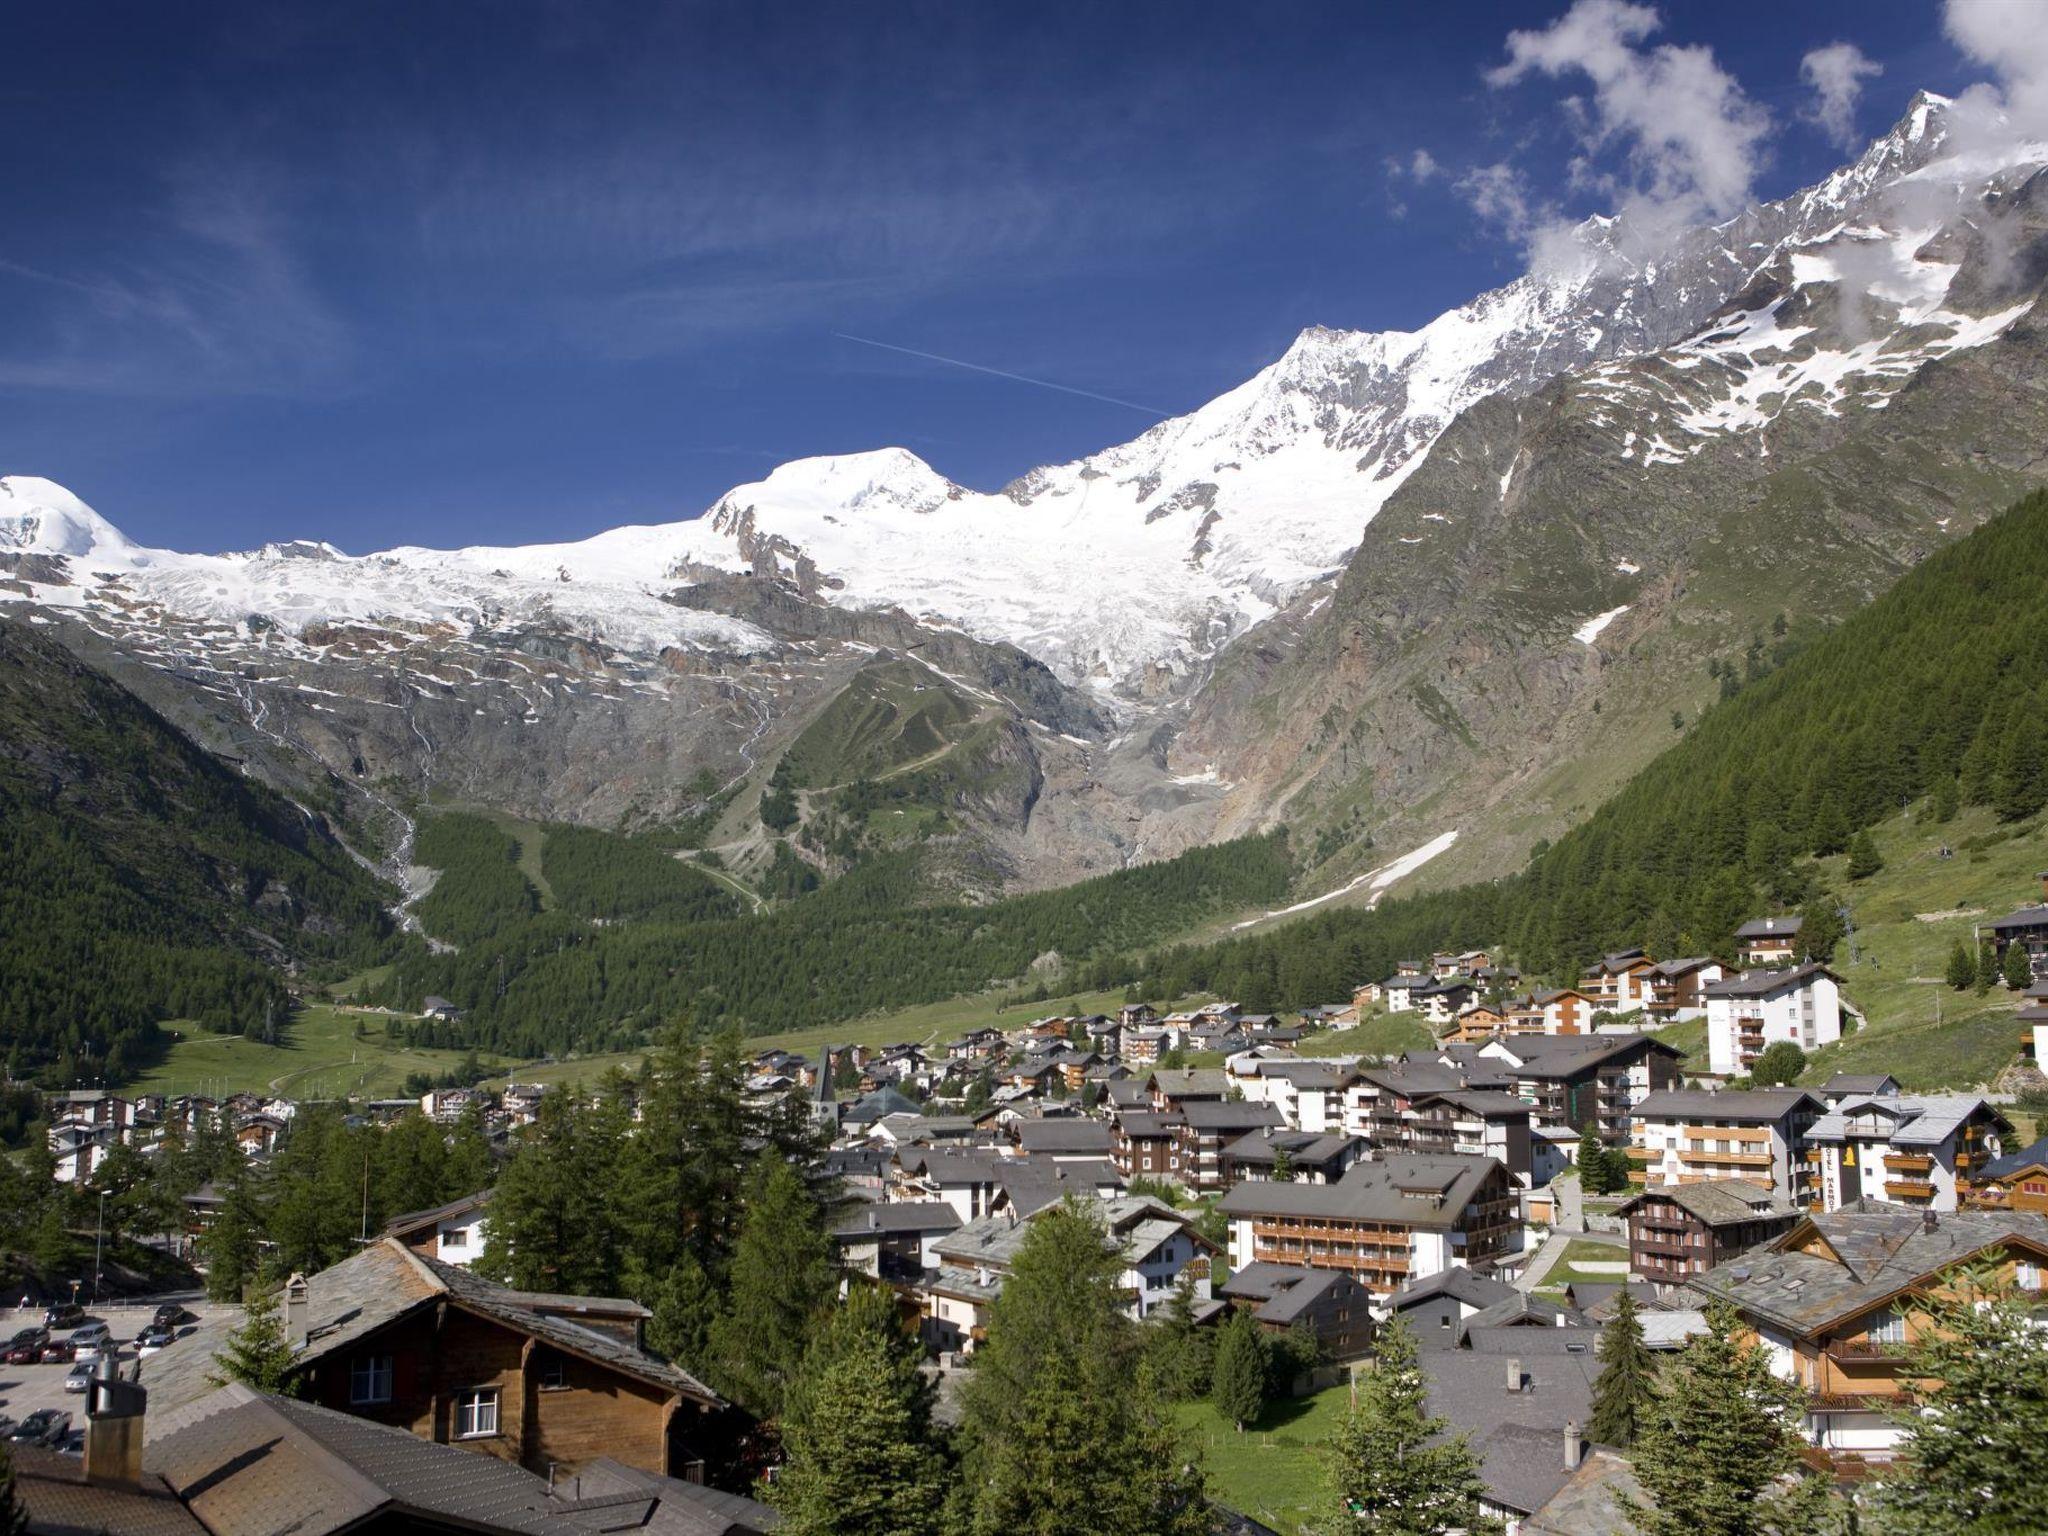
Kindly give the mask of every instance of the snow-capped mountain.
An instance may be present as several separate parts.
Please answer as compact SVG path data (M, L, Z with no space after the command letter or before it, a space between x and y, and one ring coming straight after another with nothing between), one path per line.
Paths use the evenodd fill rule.
M1855 163L1812 189L1654 248L1621 221L1591 220L1580 230L1582 258L1565 270L1532 273L1412 332L1305 331L1276 363L1209 404L1081 461L1036 470L994 494L963 489L902 448L792 462L728 493L697 520L614 530L570 544L444 551L407 547L356 557L301 540L234 555L194 556L139 548L59 487L26 477L0 481L0 547L50 554L182 615L236 622L255 616L293 632L320 622L382 620L484 629L541 623L638 653L671 646L745 653L766 643L751 625L664 601L672 588L716 572L779 574L839 605L899 607L922 620L1024 648L1066 678L1135 696L1185 685L1222 647L1343 566L1370 522L1459 412L1490 394L1521 395L1564 373L1611 364L1618 390L1652 391L1678 436L1740 428L1781 397L1838 403L1846 391L1895 385L1928 358L1987 341L2017 310L1981 315L1947 298L1959 264L1931 248L1969 238L1951 225L1958 208L2014 170L1944 159L1946 102L1926 95ZM1868 310L1868 335L1854 351L1799 359L1801 329L1785 323L1788 293L1831 285ZM1790 255L1789 283L1757 308L1702 334L1703 322ZM1679 450L1671 437L1641 433L1619 451L1650 463ZM1682 342L1651 381L1635 363Z

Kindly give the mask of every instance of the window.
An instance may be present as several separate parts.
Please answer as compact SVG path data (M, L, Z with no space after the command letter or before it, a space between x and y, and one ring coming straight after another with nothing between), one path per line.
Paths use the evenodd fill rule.
M350 1399L352 1405L362 1405L388 1403L392 1400L393 1365L391 1355L358 1355L351 1362Z
M484 1389L470 1389L458 1393L456 1397L456 1438L465 1439L495 1436L498 1432L499 1392L494 1388Z
M561 1356L549 1354L543 1356L538 1366L536 1376L537 1385L542 1390L561 1390L567 1388L566 1360Z
M451 1227L442 1230L439 1235L439 1245L443 1250L456 1249L466 1249L469 1245L469 1230L464 1227Z
M2039 1290L2043 1288L2044 1267L2041 1263L2033 1261L2021 1260L2016 1263L2015 1272L2015 1281L2019 1288L2029 1290Z
M1903 1316L1894 1308L1887 1308L1869 1317L1866 1331L1869 1339L1877 1343L1903 1343L1906 1336Z

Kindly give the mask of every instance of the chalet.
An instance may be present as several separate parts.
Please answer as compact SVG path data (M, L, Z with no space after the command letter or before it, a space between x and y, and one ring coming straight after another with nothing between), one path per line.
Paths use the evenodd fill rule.
M1782 1236L1692 1279L1687 1291L1705 1302L1726 1302L1758 1337L1775 1372L1807 1393L1806 1433L1818 1449L1885 1456L1899 1444L1909 1352L1919 1326L1908 1303L1944 1283L1945 1272L1962 1263L1991 1259L2019 1288L2039 1291L2048 1272L2048 1216L2030 1213L1912 1211L1869 1201L1838 1210L1807 1214Z
M1335 1183L1350 1166L1364 1158L1369 1150L1361 1139L1338 1132L1316 1133L1268 1126L1240 1137L1223 1147L1220 1166L1222 1187L1226 1189L1246 1180L1280 1180L1324 1184Z
M1469 1446L1479 1464L1480 1510L1506 1532L1519 1533L1543 1510L1553 1505L1581 1472L1588 1447L1580 1427L1590 1423L1593 1385L1601 1368L1584 1338L1576 1348L1500 1354L1460 1350L1425 1351L1420 1360L1426 1392L1426 1411L1469 1433ZM1625 1518L1576 1524L1573 1532L1604 1532L1626 1527ZM1590 1329L1538 1329L1590 1336Z
M1672 1289L1787 1230L1798 1218L1798 1212L1782 1204L1767 1186L1739 1178L1719 1178L1644 1190L1618 1209L1627 1222L1631 1271L1655 1285Z
M395 1238L412 1250L446 1264L467 1268L481 1256L488 1237L488 1209L493 1191L488 1188L435 1208L394 1217L386 1225L384 1235Z
M1189 1104L1201 1102L1216 1103L1228 1098L1231 1084L1223 1069L1203 1068L1183 1070L1161 1070L1153 1072L1148 1081L1155 1110L1181 1109Z
M1626 1013L1647 1010L1652 1000L1658 967L1640 948L1606 955L1580 979L1577 989L1592 1001L1597 1012Z
M1649 994L1645 1007L1653 1023L1658 1025L1701 1018L1706 1014L1704 988L1722 979L1724 972L1719 962L1711 957L1691 957L1662 962L1654 967L1649 978Z
M1014 1128L1018 1148L1027 1156L1045 1157L1056 1161L1110 1158L1114 1141L1112 1127L1100 1120L1076 1118L1043 1118L1018 1123Z
M422 1003L420 1016L444 1022L459 1022L465 1015L465 1010L443 997L429 994Z
M949 1059L966 1062L978 1062L999 1056L1005 1048L1005 1040L1001 1031L985 1027L970 1031L945 1046L944 1050Z
M1799 958L1798 940L1803 921L1798 915L1765 917L1743 923L1735 931L1738 958L1745 967L1767 968L1790 965Z
M1461 1011L1472 1003L1476 995L1476 988L1468 978L1458 976L1440 980L1434 980L1410 992L1410 1005L1423 1013L1426 1022L1439 1027L1449 1024Z
M285 1286L282 1324L293 1351L291 1375L304 1401L548 1474L564 1474L605 1456L646 1472L667 1476L701 1466L710 1440L724 1436L721 1399L689 1373L644 1351L640 1337L648 1311L632 1301L523 1292L500 1287L385 1236L343 1262ZM141 1381L159 1410L175 1409L204 1396L220 1369L213 1352L226 1333L207 1328L187 1335L141 1364Z
M1813 1091L1832 1108L1848 1100L1901 1094L1904 1086L1890 1074L1855 1074L1837 1073Z
M1279 1109L1265 1103L1195 1101L1180 1105L1176 1111L1181 1121L1178 1131L1179 1180L1198 1193L1224 1189L1223 1148L1249 1133L1283 1124Z
M1526 1188L1539 1181L1545 1182L1557 1170L1541 1166L1533 1138L1531 1105L1513 1094L1501 1091L1457 1088L1421 1092L1408 1097L1400 1112L1399 1144L1409 1151L1428 1154L1485 1157L1500 1162L1519 1186Z
M2019 943L2027 952L2033 974L2036 978L2048 977L2048 904L2025 907L1980 927L1980 936L1989 936L2001 964L2009 947ZM2043 897L2048 899L2048 872L2043 872L2040 877Z
M1841 1008L1838 976L1822 965L1810 962L1781 970L1750 970L1705 986L1710 1072L1722 1077L1747 1074L1768 1045L1783 1041L1797 1045L1808 1054L1841 1038Z
M50 1126L107 1127L123 1133L136 1124L136 1102L102 1089L57 1091L46 1096L45 1107Z
M1506 1036L1480 1046L1448 1045L1432 1053L1411 1053L1402 1059L1404 1069L1415 1063L1430 1063L1462 1073L1462 1081L1444 1086L1503 1089L1528 1102L1533 1107L1532 1130L1561 1129L1580 1131L1590 1120L1608 1146L1627 1146L1635 1104L1652 1092L1678 1085L1680 1051L1645 1034L1629 1035L1569 1037Z
M1491 957L1487 950L1474 950L1463 952L1438 952L1432 955L1429 973L1436 979L1441 980L1456 977L1471 977L1479 970L1490 965Z
M473 1104L486 1105L490 1096L481 1089L450 1087L429 1090L420 1097L420 1110L426 1117L442 1124L452 1124L460 1120Z
M111 1124L74 1124L53 1125L46 1135L53 1163L56 1183L82 1185L91 1179L121 1141L121 1132Z
M1392 1153L1379 1160L1357 1163L1333 1185L1261 1182L1240 1183L1224 1195L1219 1208L1229 1222L1232 1269L1259 1261L1347 1270L1377 1294L1389 1294L1410 1281L1456 1265L1486 1268L1509 1256L1520 1247L1511 1183L1505 1169L1492 1160Z
M1502 1033L1507 1027L1508 1017L1504 1007L1482 1003L1467 1007L1438 1032L1438 1040L1460 1043L1480 1043Z
M1380 984L1380 994L1389 1013L1409 1011L1417 1007L1416 994L1432 984L1432 979L1418 972L1414 973L1398 973Z
M2020 1057L2039 1071L2048 1074L2048 1002L2031 1002L2019 1010L2018 1018L2022 1028L2020 1039Z
M1123 1110L1115 1118L1111 1158L1124 1177L1181 1180L1180 1137L1183 1121L1178 1113L1146 1110Z
M1578 988L1560 988L1536 994L1530 1000L1531 1006L1542 1014L1542 1033L1553 1036L1590 1035L1594 1029L1592 1015L1601 1008L1597 1000Z
M939 1265L937 1242L958 1230L962 1224L953 1206L943 1201L862 1203L840 1217L829 1233L841 1266L879 1280L901 1283L917 1282Z
M939 1268L925 1277L919 1288L925 1304L922 1331L927 1345L942 1351L969 1353L985 1338L989 1312L1028 1234L1031 1216L1004 1212L966 1225L935 1243ZM1209 1299L1211 1258L1217 1250L1183 1215L1161 1202L1144 1196L1122 1196L1102 1202L1089 1213L1103 1225L1108 1241L1122 1257L1121 1283L1130 1316L1141 1320L1172 1295L1184 1275L1198 1300Z
M1504 1280L1463 1267L1446 1268L1402 1287L1387 1300L1388 1313L1404 1319L1420 1349L1455 1348L1463 1336L1463 1323L1476 1314L1515 1298L1518 1289Z
M952 1207L962 1224L980 1218L995 1207L1001 1187L1001 1157L984 1152L906 1148L898 1150L896 1176L892 1184L891 1198L901 1200L940 1200Z
M1232 1274L1218 1294L1236 1310L1248 1312L1262 1331L1279 1336L1304 1327L1316 1338L1324 1357L1336 1363L1356 1359L1368 1353L1373 1333L1372 1294L1346 1270L1256 1262Z
M2014 1126L2000 1111L1978 1095L1885 1095L1843 1100L1812 1126L1808 1134L1819 1156L1819 1193L1824 1210L1839 1210L1860 1200L1881 1201L1947 1212L1957 1210L1982 1168L2001 1157L2014 1140Z
M252 1158L271 1155L286 1128L285 1121L266 1112L246 1116L237 1124L234 1134L237 1145L245 1155Z
M1711 1179L1741 1178L1764 1186L1780 1206L1811 1206L1821 1194L1808 1136L1828 1109L1817 1097L1797 1088L1757 1090L1669 1089L1650 1094L1635 1107L1632 1179L1647 1188L1688 1184Z
M1350 1061L1281 1058L1258 1061L1256 1075L1244 1084L1245 1098L1271 1104L1278 1112L1283 1123L1296 1130L1321 1133L1341 1127L1345 1091L1357 1071Z
M2048 1214L2048 1137L2044 1137L2028 1147L1991 1160L1977 1170L1967 1195L1968 1204L1973 1209L2021 1211Z
M1150 1067L1163 1055L1176 1048L1181 1035L1176 1029L1162 1025L1124 1028L1120 1036L1119 1058L1129 1066L1136 1068Z

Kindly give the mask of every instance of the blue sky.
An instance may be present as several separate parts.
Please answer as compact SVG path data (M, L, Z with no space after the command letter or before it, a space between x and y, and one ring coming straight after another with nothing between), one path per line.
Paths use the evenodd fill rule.
M1212 398L1278 355L1304 325L1404 329L1517 274L1553 222L1635 199L1689 215L1745 189L1773 196L1815 178L1896 117L1916 87L1954 90L1986 75L1954 47L1934 6L1879 0L1755 7L1595 0L1537 5L610 5L154 4L9 7L0 114L0 470L57 478L139 539L184 548L232 548L282 536L326 537L348 549L575 537L622 522L681 518L787 458L902 443L960 482L982 487L1137 434L1147 413L858 344L857 335L1175 414ZM1696 140L1658 143L1668 99L1704 82ZM1802 60L1835 42L1830 116Z

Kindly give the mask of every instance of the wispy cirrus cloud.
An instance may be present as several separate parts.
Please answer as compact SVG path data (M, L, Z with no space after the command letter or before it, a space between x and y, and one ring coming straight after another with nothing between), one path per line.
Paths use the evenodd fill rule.
M1865 81L1883 75L1883 66L1865 55L1854 43L1840 41L1809 51L1801 60L1801 76L1814 94L1805 116L1818 126L1838 148L1851 152L1859 146L1855 115Z

